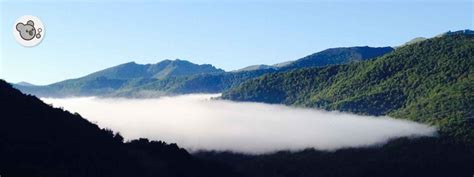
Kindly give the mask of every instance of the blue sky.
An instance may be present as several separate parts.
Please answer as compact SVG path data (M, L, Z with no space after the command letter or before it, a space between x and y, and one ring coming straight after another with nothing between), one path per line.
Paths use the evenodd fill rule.
M87 1L34 1L0 0L0 40L0 77L10 82L27 81L36 84L47 84L66 79L79 77L104 68L131 61L139 63L156 63L165 59L185 59L198 64L208 63L227 70L232 70L255 64L272 64L296 59L318 51L333 47L362 46L396 46L418 36L430 37L449 30L473 29L474 19L473 1L410 1L406 0L396 1L385 0L379 1L350 1L346 0L332 1L272 1L268 0L252 1L248 0L244 1L183 0L177 1L123 1L115 2L104 0L99 2ZM12 27L16 19L23 15L34 15L42 20L46 29L45 37L41 44L32 48L25 48L15 42L12 33Z

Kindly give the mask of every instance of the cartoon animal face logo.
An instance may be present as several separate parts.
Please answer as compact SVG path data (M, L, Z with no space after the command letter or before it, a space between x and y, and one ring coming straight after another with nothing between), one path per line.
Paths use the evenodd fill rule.
M34 26L34 22L32 20L28 20L26 24L22 23L21 22L16 25L16 29L19 33L21 38L28 41L31 40L36 37L37 38L39 39L41 37L41 33L40 35L42 29L40 27L37 32Z
M24 15L20 17L12 24L12 31L14 39L21 45L25 47L33 47L39 44L40 44L44 37L45 32L45 28L43 23L38 17L30 15Z

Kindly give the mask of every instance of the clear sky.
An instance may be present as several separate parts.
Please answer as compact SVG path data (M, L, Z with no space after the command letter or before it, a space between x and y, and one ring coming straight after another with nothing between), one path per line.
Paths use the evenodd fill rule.
M473 29L474 19L473 0L438 0L432 1L414 0L383 0L291 1L279 0L275 1L265 0L224 1L210 0L146 1L66 1L52 0L46 1L0 0L0 54L0 78L13 82L25 81L37 84L47 84L65 79L79 77L104 68L131 61L139 63L156 63L165 59L185 59L198 64L208 63L226 70L232 70L255 64L272 64L295 59L332 47L363 46L394 46L399 45L415 37L431 37L448 30ZM39 17L45 25L46 33L41 44L32 48L26 48L16 43L12 33L13 24L21 15L33 15Z

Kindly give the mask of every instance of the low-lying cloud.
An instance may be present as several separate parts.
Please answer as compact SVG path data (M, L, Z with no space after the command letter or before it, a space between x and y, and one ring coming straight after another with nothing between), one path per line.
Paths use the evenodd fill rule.
M134 139L142 137L174 143L189 150L227 150L244 153L267 153L282 150L299 150L307 148L313 148L323 150L332 150L347 147L358 147L384 143L393 138L409 136L430 136L437 132L435 128L426 125L408 121L382 117L361 116L351 114L310 109L295 108L286 106L255 103L241 103L219 100L211 100L210 98L219 95L199 94L153 99L120 99L78 98L56 99L44 98L44 102L51 103L56 107L62 107L72 112L78 112L84 117L102 127L111 129L119 132L127 139Z

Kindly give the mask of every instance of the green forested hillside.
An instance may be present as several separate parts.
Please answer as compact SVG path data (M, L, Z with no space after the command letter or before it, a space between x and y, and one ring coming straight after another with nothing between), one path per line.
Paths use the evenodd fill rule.
M269 74L244 83L240 86L223 94L223 99L277 103L352 112L361 114L380 115L387 115L438 125L443 135L450 135L473 141L474 137L474 37L470 35L445 35L402 47L391 53L370 61L325 67L321 68L305 69L282 73Z

